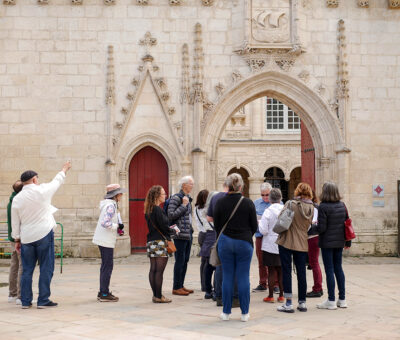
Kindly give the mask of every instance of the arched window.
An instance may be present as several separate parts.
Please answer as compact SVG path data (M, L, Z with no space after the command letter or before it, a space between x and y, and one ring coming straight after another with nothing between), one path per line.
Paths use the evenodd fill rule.
M281 133L300 133L300 119L294 111L287 106L276 99L268 97L266 97L266 132Z
M282 194L282 201L285 202L288 200L288 183L285 179L284 173L280 168L276 167L271 167L264 173L265 181L266 182L270 183L274 188L278 188L281 190Z

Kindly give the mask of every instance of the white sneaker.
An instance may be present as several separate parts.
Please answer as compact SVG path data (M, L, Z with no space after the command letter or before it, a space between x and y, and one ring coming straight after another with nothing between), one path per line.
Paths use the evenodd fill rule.
M348 307L346 301L347 300L342 300L338 299L337 302L337 307L342 308L346 308Z
M289 306L285 304L284 304L281 306L277 307L277 311L289 313L293 313L295 312L293 306L294 305L289 305Z
M319 304L317 304L317 308L319 309L323 309L336 310L337 308L335 301L333 301L325 300L323 303Z
M220 317L222 321L229 321L230 317L230 315L225 313L221 313Z
M297 308L297 310L301 311L302 312L307 312L307 310L306 303L304 302L301 303L300 302Z
M16 305L22 305L22 302L18 297L15 301Z
M12 303L16 301L17 297L15 297L9 296L8 299L8 303Z
M249 320L250 316L250 314L248 313L246 314L241 314L241 321L243 322L247 322Z

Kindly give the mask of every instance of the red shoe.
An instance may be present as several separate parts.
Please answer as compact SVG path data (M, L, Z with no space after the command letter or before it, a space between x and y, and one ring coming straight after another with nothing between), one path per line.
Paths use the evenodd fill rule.
M275 301L273 297L267 297L262 300L265 302L270 303L274 303Z
M279 296L281 297L278 297L277 301L278 299L278 302L282 302L282 304L285 300L283 296Z

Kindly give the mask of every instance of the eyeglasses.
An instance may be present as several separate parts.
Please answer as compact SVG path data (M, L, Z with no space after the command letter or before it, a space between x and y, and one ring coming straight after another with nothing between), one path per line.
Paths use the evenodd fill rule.
M268 197L270 195L268 194L261 194L262 197Z

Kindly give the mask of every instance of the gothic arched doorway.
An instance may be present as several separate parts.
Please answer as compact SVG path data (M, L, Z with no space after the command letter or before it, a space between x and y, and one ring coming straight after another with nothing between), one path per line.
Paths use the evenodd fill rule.
M144 252L146 248L146 238L148 230L144 216L144 202L147 192L152 185L162 185L168 196L168 165L163 155L158 151L152 147L146 146L136 153L130 162L129 171L129 224L130 228L129 232L131 239L131 248L132 252Z
M289 197L288 192L288 183L285 179L285 177L284 173L280 168L276 167L271 167L264 173L265 181L270 183L271 184L273 188L277 188L281 190L282 194L282 201L285 202L287 201Z
M242 168L236 169L238 168L232 168L228 173L228 175L235 173L237 173L241 175L243 179L244 183L244 187L242 191L243 195L244 196L248 198L249 198L249 174L247 170L241 167Z

